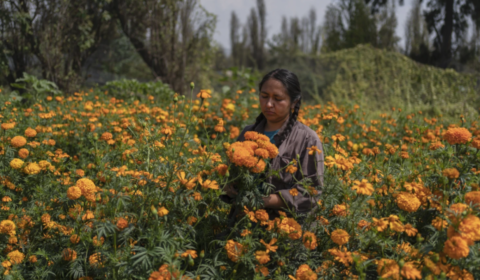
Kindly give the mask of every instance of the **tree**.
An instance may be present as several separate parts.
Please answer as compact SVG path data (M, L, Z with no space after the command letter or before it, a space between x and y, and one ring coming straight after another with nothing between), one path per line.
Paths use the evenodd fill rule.
M427 25L422 15L421 6L421 0L416 0L412 8L409 13L406 24L405 33L405 48L404 53L413 59L419 62L424 63L430 63L430 51L429 34Z
M8 83L12 83L31 67L38 65L43 78L53 81L61 88L65 90L73 90L82 82L82 67L87 59L97 48L101 40L109 36L112 23L109 11L110 7L108 0L97 0L93 1L83 0L74 1L54 0L5 0L0 3L0 46L1 54L0 63Z
M185 92L187 84L202 72L207 70L215 52L211 44L216 21L216 17L205 10L194 0L145 0L141 5L135 0L113 0L115 13L119 20L121 28L142 58L158 79L168 84L176 91L180 93Z

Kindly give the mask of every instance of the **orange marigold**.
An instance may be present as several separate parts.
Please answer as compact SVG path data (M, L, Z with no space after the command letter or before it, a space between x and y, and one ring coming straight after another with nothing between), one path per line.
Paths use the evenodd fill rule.
M128 221L122 217L120 218L119 218L116 224L117 228L121 231L126 228L128 227Z
M11 263L14 264L20 264L22 262L25 257L25 255L21 252L17 250L16 250L7 254Z
M306 231L303 236L302 243L303 241L303 244L307 249L312 250L316 248L317 246L317 240L315 234L311 232L307 231Z
M455 236L450 238L446 241L444 245L443 252L449 257L453 259L460 259L468 256L469 252L469 248L466 240L459 236Z
M377 264L377 272L380 277L384 279L399 279L399 274L400 270L399 266L396 262L395 260L387 259L381 259L376 262Z
M302 264L297 270L294 277L290 275L289 276L290 279L301 280L316 280L318 276L317 275L307 264Z
M455 179L459 177L460 173L459 172L456 168L447 168L442 171L442 174L446 177L451 179Z
M77 254L76 251L69 248L65 248L62 252L62 256L63 260L68 261L72 261L76 259L77 258Z
M397 196L396 200L397 206L401 209L408 212L413 212L417 211L421 204L420 200L413 194L411 194L406 192L402 192Z
M340 229L335 229L331 234L331 238L333 242L341 246L347 243L348 243L350 237L348 233L344 230Z
M462 127L458 128L449 128L446 132L443 137L448 143L452 145L457 144L464 144L471 140L472 136L471 132L467 129Z
M29 129L28 127L25 131L25 136L28 137L32 138L36 136L37 135L37 131L36 130L29 127Z
M27 158L29 154L29 153L28 149L23 148L19 150L18 153L19 157L23 159Z
M16 148L23 147L27 142L27 140L22 136L16 136L12 138L10 142L12 146Z
M72 200L75 200L81 197L82 194L81 189L75 186L71 186L73 187L69 187L69 189L67 191L67 197Z
M465 194L465 203L467 204L471 204L474 206L480 207L480 191L472 191Z
M367 195L367 196L372 194L374 190L373 187L374 186L365 179L362 179L362 181L354 180L352 190L356 190L357 194L360 195Z
M256 251L255 253L255 257L259 263L263 265L270 261L270 257L268 253L269 252L263 251Z
M228 240L224 248L227 251L227 255L230 260L234 262L238 262L239 258L243 253L244 249L243 245L233 240Z

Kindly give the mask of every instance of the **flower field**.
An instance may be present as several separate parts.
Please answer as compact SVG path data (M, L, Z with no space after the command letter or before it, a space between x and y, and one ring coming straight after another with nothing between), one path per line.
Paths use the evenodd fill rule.
M36 102L29 104L2 95L0 118L0 204L0 270L6 279L306 279L478 279L480 275L480 187L480 129L476 120L459 117L457 122L450 123L441 118L426 117L420 112L407 114L397 107L377 117L356 106L339 108L334 104L303 105L298 119L317 132L324 145L325 170L324 185L317 208L307 218L286 212L280 218L270 219L264 209L248 208L231 231L227 231L229 205L219 199L223 185L234 180L235 151L248 148L234 141L244 126L252 123L259 112L257 94L254 89L240 89L219 100L208 89L181 97L165 90L153 96L126 95L121 98L110 92L96 88L70 95L36 96ZM249 166L254 173L261 172L276 153L273 146L267 152ZM292 172L297 168L293 162L283 172ZM312 195L319 190L307 188Z

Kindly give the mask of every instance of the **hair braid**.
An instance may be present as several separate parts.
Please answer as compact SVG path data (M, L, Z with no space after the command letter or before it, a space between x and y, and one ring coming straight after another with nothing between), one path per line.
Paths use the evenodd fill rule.
M281 135L279 135L279 142L276 146L280 146L286 139L290 134L294 125L296 123L299 112L301 105L301 98L299 98L294 107L294 111L290 114L288 122L286 126Z
M265 117L262 112L261 114L260 112L259 116L257 116L256 120L252 128L252 130L256 130L255 129L262 120L266 118Z

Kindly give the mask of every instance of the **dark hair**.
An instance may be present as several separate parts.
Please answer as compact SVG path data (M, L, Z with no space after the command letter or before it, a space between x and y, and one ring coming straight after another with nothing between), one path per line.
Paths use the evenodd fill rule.
M301 104L301 99L302 97L300 85L298 78L294 73L288 70L284 69L275 69L265 75L259 84L259 93L263 85L267 80L272 79L278 80L282 83L286 90L290 98L291 102L296 102L293 113L290 110L290 114L288 122L285 128L281 134L279 134L279 143L275 143L278 146L287 138L291 131L297 119ZM253 129L266 117L261 113L256 119Z

